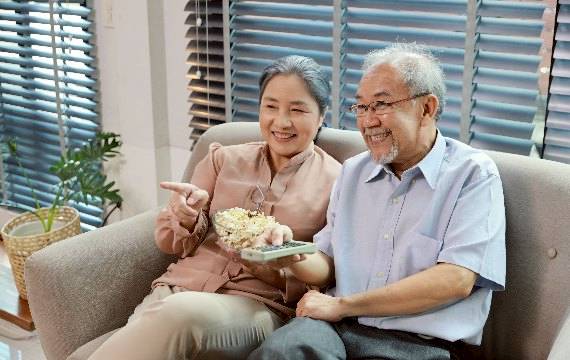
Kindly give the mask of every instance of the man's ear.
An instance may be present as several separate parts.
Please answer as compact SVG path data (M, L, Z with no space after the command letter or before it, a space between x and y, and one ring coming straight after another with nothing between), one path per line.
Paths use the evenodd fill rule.
M422 110L422 124L426 124L430 123L435 122L435 118L439 107L439 101L436 96L432 94L428 94L423 101Z

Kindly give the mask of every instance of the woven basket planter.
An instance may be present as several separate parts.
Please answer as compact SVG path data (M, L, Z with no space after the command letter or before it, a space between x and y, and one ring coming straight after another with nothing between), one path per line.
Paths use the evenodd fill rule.
M13 232L23 225L33 223L39 223L38 218L33 214L28 212L20 215L12 219L2 227L1 233L10 263L18 292L23 299L27 299L27 295L24 277L24 268L25 262L28 256L50 244L73 236L80 233L80 224L79 213L74 208L68 207L61 207L56 215L54 220L64 224L56 228L54 223L54 229L46 233L41 232L30 235L15 235ZM38 211L42 217L47 217L48 208L43 208Z

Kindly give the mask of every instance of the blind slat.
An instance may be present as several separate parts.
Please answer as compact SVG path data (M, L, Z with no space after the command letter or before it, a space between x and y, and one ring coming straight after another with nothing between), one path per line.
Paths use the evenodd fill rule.
M44 24L49 25L50 21L48 16L41 17L37 16L31 16L13 13L0 12L0 20L11 21L18 23L25 23ZM83 19L72 20L58 19L58 25L61 26L83 28L89 28L92 24L91 22ZM33 31L34 27L30 27L30 30Z
M332 10L330 6L317 6L319 5L307 6L304 4L261 3L241 3L237 2L232 9L234 15L241 16L262 16L284 18L304 19L315 20L329 20L332 16Z
M41 35L45 38L42 39L38 38L31 38L28 36L20 36L4 34L0 33L0 42L4 42L17 44L22 45L36 45L46 47L52 47L51 39L47 36ZM82 51L88 52L92 50L92 46L81 41L65 41L55 40L55 47L60 48Z
M38 12L50 14L49 4L33 3L21 3L6 1L4 2L0 2L0 9L5 10L13 10L23 12ZM84 17L88 16L91 12L91 9L81 6L69 6L71 5L75 5L77 4L54 3L53 12L54 14L63 15L74 15Z

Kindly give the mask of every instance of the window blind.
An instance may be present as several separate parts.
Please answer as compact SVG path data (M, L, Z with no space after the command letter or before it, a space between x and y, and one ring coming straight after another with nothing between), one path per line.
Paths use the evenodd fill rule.
M187 75L189 82L188 86L190 107L189 113L191 117L190 125L193 130L190 138L196 139L211 126L226 122L225 106L224 73L223 2L219 0L208 1L204 0L191 0L186 4L188 30L186 36L188 40L187 49L189 53L187 61L189 68Z
M418 1L402 0L398 1L378 0L348 0L347 4L346 17L346 45L343 52L343 66L341 112L341 128L356 129L355 117L346 109L355 102L354 97L362 74L361 67L365 55L372 50L384 48L394 42L415 42L426 45L440 60L446 76L447 95L446 108L438 125L444 135L456 138L459 137L463 72L467 0Z
M92 54L91 10L85 0L54 1L53 8L53 25L50 21L50 4L46 1L0 1L0 134L3 142L13 139L17 142L19 157L42 206L48 206L54 198L53 187L60 180L49 172L49 167L59 159L63 148L78 147L94 137L99 125L95 70L95 60ZM3 167L5 199L27 208L36 207L31 190L24 173L10 157ZM101 224L102 209L96 205L73 204L80 211L81 221L87 229ZM55 70L57 72L61 117L64 125L62 130L58 124L58 113Z
M570 163L570 0L560 0L557 15L557 20L551 77L550 94L547 108L548 112L544 142L544 158L567 163Z
M312 57L330 77L332 62L332 29L333 9L330 1L245 1L233 2L230 10L231 52L232 76L231 74L232 121L258 121L258 83L262 70L277 58L289 55L302 55ZM326 117L325 121L331 124L330 112Z
M543 14L545 6L542 2L518 2L482 0L476 10L476 36L473 71L471 121L469 143L475 147L528 155L535 144L531 138L535 127L535 117L540 99L538 88L538 69L541 59L539 55L542 46Z
M447 95L446 106L438 125L444 135L458 139L477 147L530 155L534 145L535 122L539 121L539 106L545 102L545 96L538 91L538 67L541 61L544 3L540 1L446 0L329 0L309 1L297 0L275 1L223 0L222 11L227 11L229 24L225 40L230 50L226 53L227 77L226 101L227 121L257 121L257 83L261 69L275 59L290 54L299 54L313 57L329 74L332 85L331 108L326 121L334 127L356 129L355 117L346 109L355 102L354 96L362 73L360 69L365 55L371 50L380 49L394 42L414 42L425 45L440 59L446 76Z

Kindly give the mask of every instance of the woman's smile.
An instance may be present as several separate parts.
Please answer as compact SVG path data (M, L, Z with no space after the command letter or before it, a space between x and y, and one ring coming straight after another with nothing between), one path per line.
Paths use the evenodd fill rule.
M288 142L293 140L296 136L296 134L284 132L274 131L272 131L272 134L277 141L280 142Z

